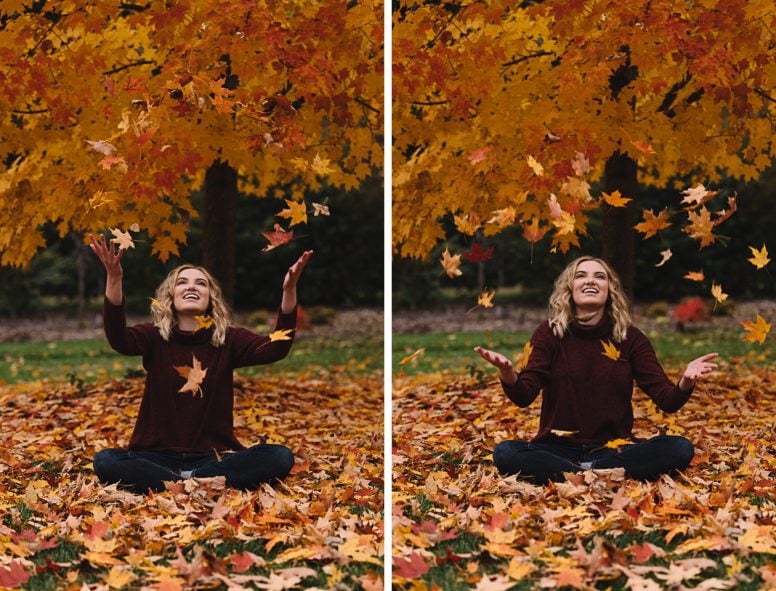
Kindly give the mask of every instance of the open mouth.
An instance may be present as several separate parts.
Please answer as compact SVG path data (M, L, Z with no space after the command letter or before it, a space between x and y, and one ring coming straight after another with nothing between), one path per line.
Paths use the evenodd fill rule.
M595 288L584 288L582 291L583 294L590 294L595 295L599 293L599 291Z
M191 293L193 294L188 294L184 295L183 300L188 301L197 301L200 299L198 295Z

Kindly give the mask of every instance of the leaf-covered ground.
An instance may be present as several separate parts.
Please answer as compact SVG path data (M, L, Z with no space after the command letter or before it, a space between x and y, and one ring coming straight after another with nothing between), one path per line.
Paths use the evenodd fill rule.
M261 442L284 443L296 454L296 466L283 485L245 492L225 488L221 478L177 483L167 490L147 497L99 485L91 469L92 455L101 448L126 446L140 401L143 379L105 381L94 384L22 384L0 388L0 515L0 587L32 589L144 589L164 591L187 589L383 589L383 477L382 378L378 376L338 379L333 373L331 379L237 379L236 384L236 420L238 437L246 444Z
M776 589L776 453L774 437L776 430L776 369L750 370L732 365L697 388L689 403L675 415L662 414L641 392L635 396L636 435L645 437L664 433L685 435L696 444L696 456L686 473L652 483L624 479L620 469L568 475L565 482L543 487L499 476L490 457L494 445L504 439L531 439L538 427L539 400L527 409L518 409L507 400L496 381L465 377L451 373L396 378L393 393L393 572L395 588L421 590L630 589L634 591L743 589Z

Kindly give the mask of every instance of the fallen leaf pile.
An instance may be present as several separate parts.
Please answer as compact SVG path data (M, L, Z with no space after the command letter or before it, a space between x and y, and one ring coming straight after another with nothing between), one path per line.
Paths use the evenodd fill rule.
M733 365L699 385L687 405L674 415L661 414L642 392L634 395L635 436L648 437L663 433L687 436L695 445L696 455L687 472L648 483L625 478L621 469L590 471L567 476L566 481L542 487L498 474L490 455L495 444L508 439L530 440L538 429L540 400L525 410L510 404L495 379L486 380L447 373L396 378L393 393L393 575L395 589L429 590L630 589L634 591L746 589L776 589L776 451L774 447L776 404L773 388L776 371L772 368L753 371Z
M71 590L128 588L168 591L198 588L245 589L348 588L383 589L383 527L382 378L377 376L346 380L296 379L236 379L235 424L237 437L247 445L261 442L286 444L295 453L296 463L285 483L248 492L225 488L223 478L197 479L170 484L166 491L145 497L98 483L90 465L94 453L102 448L126 446L139 405L143 386L142 379L114 380L91 385L25 384L4 387L0 392L3 423L0 450L0 586Z

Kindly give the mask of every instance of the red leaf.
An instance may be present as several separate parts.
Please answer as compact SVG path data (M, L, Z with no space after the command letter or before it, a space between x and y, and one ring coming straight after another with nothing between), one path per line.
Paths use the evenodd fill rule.
M248 552L244 552L240 554L235 553L230 556L231 562L234 567L231 572L244 572L251 568L254 563L254 559L252 555Z
M465 252L461 254L468 262L477 262L489 260L493 255L494 247L492 246L485 250L480 243L474 243L470 252Z
M412 552L408 558L394 557L394 574L405 579L410 579L417 578L428 572L430 565L426 563L421 554L417 552Z
M17 561L12 561L10 564L10 568L0 568L0 586L11 588L15 588L27 582L30 576L25 570L21 563Z
M629 548L630 551L634 558L634 562L641 564L646 562L653 556L654 552L650 544L649 543L645 543L640 545L635 544Z

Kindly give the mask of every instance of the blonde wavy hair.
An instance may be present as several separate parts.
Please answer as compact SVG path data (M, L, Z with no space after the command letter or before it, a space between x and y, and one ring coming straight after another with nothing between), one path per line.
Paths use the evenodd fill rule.
M561 339L566 333L570 323L574 318L576 310L573 300L573 280L578 268L581 263L592 261L599 263L606 270L608 281L608 296L605 306L606 310L613 322L613 337L616 342L621 342L625 340L628 328L632 323L630 312L630 304L619 279L610 266L601 259L589 256L582 256L571 262L561 273L555 281L554 289L549 301L549 322L554 334Z
M194 269L202 273L208 281L209 295L209 304L206 312L214 321L214 327L211 342L215 347L222 345L225 341L227 329L231 323L231 312L223 296L221 288L211 274L204 268L199 266L184 264L173 269L161 283L156 290L155 299L151 306L151 314L155 325L165 341L169 340L173 328L178 322L174 307L174 289L178 278L181 272L188 269Z

